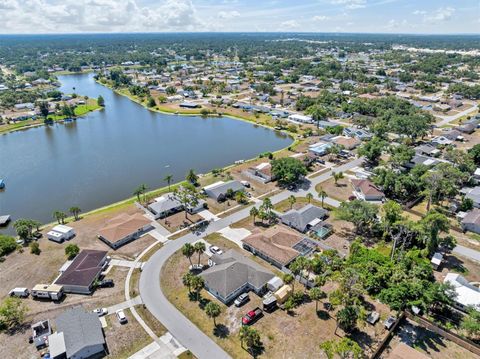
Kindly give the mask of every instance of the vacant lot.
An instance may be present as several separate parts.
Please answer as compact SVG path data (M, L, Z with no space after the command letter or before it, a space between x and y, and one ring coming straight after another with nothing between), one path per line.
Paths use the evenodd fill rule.
M197 222L202 220L203 218L197 214L188 214L186 218L185 214L185 210L174 214L162 219L159 219L158 222L159 223L170 232L173 233L181 229L186 228L191 225Z
M344 177L346 178L339 179L336 185L333 177L317 185L315 189L316 189L317 193L322 189L326 192L328 197L330 197L339 201L346 201L349 197L353 195L352 192L352 188L348 177Z
M298 210L309 204L315 205L319 207L322 207L322 203L320 198L316 199L315 198L309 201L307 198L303 197L295 197L296 201L292 205L289 201L288 199L280 202L275 205L274 208L277 211L282 212L286 212L289 210L294 209ZM325 204L323 205L327 207Z
M178 251L169 260L163 268L160 281L165 293L170 301L196 325L220 345L234 358L249 358L250 356L242 349L238 335L241 325L241 317L247 311L261 305L261 298L250 292L250 302L241 308L224 305L204 290L201 291L201 298L198 302L193 295L189 295L188 290L182 283L182 276L188 269L189 261ZM254 326L260 333L263 346L263 351L260 357L277 358L310 358L314 357L325 358L318 345L325 340L338 338L334 333L336 325L334 317L335 310L329 314L323 308L323 303L319 303L319 313L315 312L315 303L307 301L290 315L279 309L272 313L266 313ZM367 353L382 338L384 331L381 323L377 323L376 327L368 326L363 327L361 332L354 333L352 337L359 342ZM207 317L203 309L209 301L215 301L222 307L222 313L217 320L218 327L215 328L211 319ZM206 239L211 243L226 249L230 248L229 242L218 235ZM379 311L384 319L388 314L388 309L379 303L371 302L372 309ZM328 283L323 289L328 292L334 288L333 283ZM268 267L266 263L256 258L261 263ZM342 337L341 329L336 333ZM301 285L297 283L298 289Z

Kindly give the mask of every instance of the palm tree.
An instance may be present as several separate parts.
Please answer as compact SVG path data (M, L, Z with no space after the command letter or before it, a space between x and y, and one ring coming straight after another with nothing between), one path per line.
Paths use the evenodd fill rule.
M190 262L191 265L193 265L191 258L195 252L194 245L193 247L190 243L186 243L182 248L182 254L188 258Z
M204 282L203 278L198 276L193 276L192 279L191 284L196 293L196 297L197 301L198 301L200 297L200 293L201 289L203 289L205 283Z
M139 202L141 202L140 196L146 192L147 188L148 187L144 184L142 184L138 186L133 193L133 194L137 196L138 203Z
M209 302L205 307L205 311L207 315L207 316L213 319L214 324L215 328L217 326L216 322L216 318L221 314L221 308L217 303L213 302Z
M291 284L292 286L292 292L294 292L294 288L295 282L293 275L285 273L282 278L283 282L287 285Z
M189 271L182 277L182 281L183 285L187 286L188 288L189 293L191 293L192 279L194 275Z
M253 350L257 347L261 345L261 343L260 336L257 330L251 327L246 326L242 326L239 333L242 348L244 348L244 343L246 344L248 352L253 356Z
M257 215L258 217L259 213L259 210L254 206L253 206L250 211L250 216L254 217L253 218L253 223L255 226L255 220Z
M290 195L292 196L289 196L288 200L290 205L290 209L292 209L294 204L296 203L296 199L294 195Z
M320 188L318 192L318 197L321 198L321 205L323 209L324 206L324 200L327 196L327 193L322 189L324 188Z
M355 307L351 306L347 306L337 312L337 323L335 331L335 335L338 328L339 327L341 327L344 331L349 332L353 329L355 328L355 326L357 319L358 315L356 310Z
M235 193L235 200L240 204L246 203L247 201L247 197L244 191L239 191Z
M74 206L69 209L69 212L73 214L76 221L80 220L79 219L79 214L81 211L80 207Z
M315 301L316 304L315 311L318 312L318 301L324 296L324 292L318 287L314 287L310 289L308 294L309 294L310 299Z
M198 265L200 265L200 261L201 255L206 249L205 243L200 241L194 244L194 250L197 254L198 252Z
M309 192L308 194L307 192L306 199L307 199L309 204L310 204L312 199L313 199L313 194Z
M65 213L61 211L55 211L53 212L53 216L58 222L58 224L62 224L66 223L64 221L66 217L67 217Z
M343 178L344 178L343 172L337 172L333 173L333 175L334 180L336 187L338 184L338 180L342 179Z
M192 184L197 184L198 180L198 176L196 175L194 170L192 169L190 169L187 174L186 176L186 180Z
M167 175L166 177L165 175L164 181L166 181L168 185L168 190L170 193L170 188L171 182L173 178L173 176L171 175Z

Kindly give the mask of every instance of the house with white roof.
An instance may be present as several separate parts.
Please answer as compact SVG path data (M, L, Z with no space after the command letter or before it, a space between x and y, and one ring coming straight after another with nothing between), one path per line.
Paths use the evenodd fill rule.
M455 299L455 303L458 308L464 311L468 310L469 308L473 308L480 311L480 288L468 282L464 277L459 274L453 273L448 273L444 280L444 283L448 283L452 285L457 295Z

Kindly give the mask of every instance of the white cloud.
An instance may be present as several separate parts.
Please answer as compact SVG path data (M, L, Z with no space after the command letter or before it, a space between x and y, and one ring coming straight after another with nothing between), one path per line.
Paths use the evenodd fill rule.
M412 13L415 15L425 15L427 12L423 10L416 10Z
M323 15L317 15L313 17L313 20L316 21L322 21L329 20L330 18L330 17Z
M432 13L427 15L426 13L424 16L424 21L430 23L437 23L446 21L450 20L455 12L455 9L451 7L441 7L436 10Z
M238 17L240 17L240 13L237 11L221 11L218 13L218 17L222 19L232 19Z
M191 0L164 0L155 6L143 7L139 5L138 0L64 0L60 2L56 0L0 0L0 20L3 32L34 33L65 32L87 32L92 31L101 32L150 31L184 31L209 30L199 18Z
M366 7L367 1L365 0L331 0L331 4L338 5L343 5L346 9L350 10L362 8Z
M295 20L289 20L281 23L280 26L283 29L294 29L299 27L300 26L298 22Z

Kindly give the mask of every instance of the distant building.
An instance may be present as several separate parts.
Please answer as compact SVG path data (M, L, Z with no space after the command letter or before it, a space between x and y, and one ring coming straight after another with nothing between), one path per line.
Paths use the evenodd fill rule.
M459 274L453 273L448 273L444 279L444 283L448 283L453 286L457 295L454 300L457 307L462 310L466 312L469 308L473 308L480 312L480 288L473 285L468 282L464 277Z

